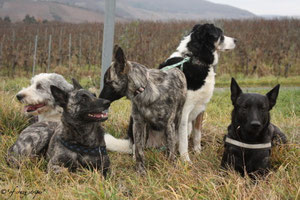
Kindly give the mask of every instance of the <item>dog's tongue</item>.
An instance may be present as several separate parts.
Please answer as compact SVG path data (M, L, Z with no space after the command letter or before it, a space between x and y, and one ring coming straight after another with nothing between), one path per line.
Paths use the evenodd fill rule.
M24 107L26 113L27 112L32 112L38 109L39 108L44 106L44 105L42 102L41 104L29 105L28 105Z
M96 118L101 118L102 116L102 114L101 113L97 113L92 115Z
M93 114L89 114L89 116L94 118L98 118L98 119L107 117L109 115L106 113L95 113Z

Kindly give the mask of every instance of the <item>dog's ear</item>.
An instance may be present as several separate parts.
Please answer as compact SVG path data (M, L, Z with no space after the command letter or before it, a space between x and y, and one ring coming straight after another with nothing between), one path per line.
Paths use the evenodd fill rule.
M60 106L64 108L65 107L66 107L68 100L68 93L55 86L51 85L50 88L52 94L54 98L56 103Z
M72 79L74 90L78 90L83 88L80 84L76 79L72 78Z
M238 84L234 78L232 78L231 81L231 100L233 105L235 104L238 97L239 97L242 92L242 91Z
M125 65L126 59L125 55L122 49L122 48L117 45L115 45L114 50L114 58L116 62L120 64Z
M114 60L116 64L115 67L117 73L120 73L124 74L124 73L126 74L129 70L130 65L126 62L126 58L124 53L122 49L122 48L117 45L115 45L114 50Z
M202 25L200 24L195 24L197 25L193 25L195 26L193 27L191 32L192 32L196 31L202 27Z
M271 110L276 103L276 102L278 95L280 86L278 83L278 85L274 87L271 91L269 91L266 95L269 101L269 110Z

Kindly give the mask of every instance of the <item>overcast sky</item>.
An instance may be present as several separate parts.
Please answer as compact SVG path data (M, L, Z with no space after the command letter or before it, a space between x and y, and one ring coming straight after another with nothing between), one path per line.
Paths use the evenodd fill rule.
M258 15L274 15L295 16L300 16L300 0L209 0L210 2L225 4L233 6L250 11L251 12Z

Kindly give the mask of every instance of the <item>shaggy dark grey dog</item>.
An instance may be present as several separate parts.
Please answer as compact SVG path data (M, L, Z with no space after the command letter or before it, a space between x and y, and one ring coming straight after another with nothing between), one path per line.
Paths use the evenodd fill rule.
M58 122L46 121L42 121L44 122L38 122L31 125L22 131L17 140L8 150L8 151L6 159L8 164L12 167L19 167L22 158L27 157L31 158L35 157L44 156L47 150L49 142L58 124Z
M49 160L48 167L48 171L60 172L64 166L70 170L74 170L79 167L95 168L96 169L102 170L105 177L110 164L109 158L107 154L104 138L104 132L99 122L104 122L107 118L107 110L110 104L109 100L100 99L96 98L92 93L82 88L77 81L73 79L74 90L68 93L60 89L55 86L51 86L51 91L56 103L63 108L63 111L61 121L53 136L50 141L49 147L47 153L47 157Z
M287 142L286 136L274 124L270 123L270 111L276 103L276 101L279 91L279 85L278 85L265 95L253 93L243 93L236 81L232 77L231 88L231 98L234 108L232 112L232 122L228 128L228 133L225 137L225 149L222 160L221 165L223 168L232 167L243 176L247 172L251 178L255 178L256 175L265 175L270 167L271 147L275 144Z
M162 131L166 137L169 156L171 160L175 159L177 135L178 128L182 112L182 108L184 104L186 96L186 83L184 75L179 69L175 68L167 71L163 71L156 69L150 69L136 62L127 61L122 49L115 45L114 54L114 61L106 72L104 79L104 87L99 97L113 101L125 96L132 101L133 132L135 148L134 152L136 157L137 171L144 173L145 171L144 160L144 155L143 151L149 135L149 131L156 130Z

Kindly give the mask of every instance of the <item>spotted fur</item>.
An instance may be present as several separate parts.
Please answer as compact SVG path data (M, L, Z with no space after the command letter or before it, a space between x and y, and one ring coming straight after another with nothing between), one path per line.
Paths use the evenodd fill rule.
M47 150L49 142L59 122L47 121L41 121L43 122L38 122L31 125L22 131L18 137L17 141L9 148L6 159L8 163L11 167L19 167L22 160L26 157L32 158L44 156Z
M100 94L100 98L104 98L113 101L125 96L132 101L133 138L135 148L134 153L135 153L137 168L139 172L145 172L144 157L143 151L150 131L155 130L159 130L163 132L165 136L170 159L173 160L175 158L176 148L175 150L177 132L181 115L182 107L184 103L186 94L186 82L183 74L179 69L174 69L167 71L161 71L157 69L150 69L136 62L127 61L122 49L116 45L114 53L114 61L106 72L104 82L104 87Z

